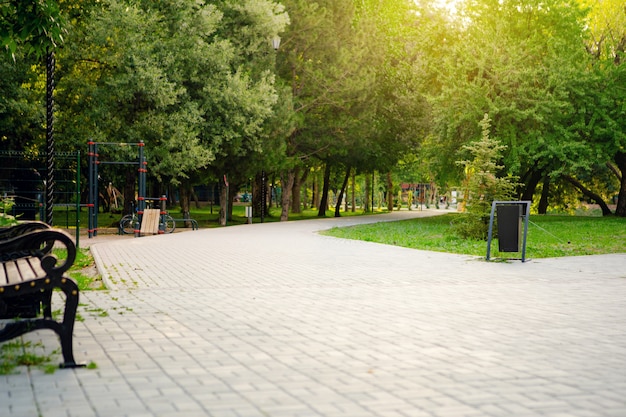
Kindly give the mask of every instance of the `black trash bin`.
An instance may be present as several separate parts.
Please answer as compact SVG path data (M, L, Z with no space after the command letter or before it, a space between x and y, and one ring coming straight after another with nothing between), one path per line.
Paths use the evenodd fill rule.
M521 204L504 204L496 206L497 214L497 225L499 249L500 252L520 252L520 243L522 232L522 218L523 212Z

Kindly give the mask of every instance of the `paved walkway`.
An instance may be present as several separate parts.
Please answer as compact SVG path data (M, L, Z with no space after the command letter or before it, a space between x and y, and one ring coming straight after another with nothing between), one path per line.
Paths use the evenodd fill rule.
M488 263L479 259L327 237L314 233L320 229L366 221L373 222L429 213L413 211L380 216L247 225L140 238L107 239L92 246L98 265L111 290L82 292L81 316L75 331L75 355L78 360L97 363L97 369L59 370L49 376L38 369L21 368L18 375L0 376L0 416L5 417L124 417L182 416L259 417L331 417L594 416L626 416L626 254L586 257L532 260L526 263ZM59 347L52 333L43 331L31 336L43 338L46 349Z

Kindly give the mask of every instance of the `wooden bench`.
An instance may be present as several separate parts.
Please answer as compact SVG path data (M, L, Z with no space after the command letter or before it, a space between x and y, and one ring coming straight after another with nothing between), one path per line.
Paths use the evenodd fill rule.
M24 223L0 231L0 320L0 342L12 339L32 331L42 329L51 329L59 335L64 362L60 366L64 368L82 366L76 363L73 356L73 331L79 296L79 291L75 282L64 274L72 265L76 256L76 248L69 235L62 231L52 229L42 223ZM52 317L52 293L55 288L61 290L65 296L65 306L62 320L58 321ZM53 246L64 248L68 254L64 260L59 260L52 253Z

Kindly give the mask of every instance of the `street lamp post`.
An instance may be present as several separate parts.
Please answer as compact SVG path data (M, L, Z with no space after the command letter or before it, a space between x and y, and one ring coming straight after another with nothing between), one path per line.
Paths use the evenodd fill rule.
M260 212L261 219L261 223L265 222L264 221L266 206L266 175L265 170L262 170L261 177L261 213Z
M262 170L261 175L261 212L260 210L261 223L263 223L267 206L267 197L266 192L267 188L266 181L266 174L265 170ZM272 48L276 51L278 50L281 42L281 38L277 35L271 39Z
M55 63L55 59L54 52L50 50L47 54L46 59L46 150L46 159L47 171L45 192L46 212L46 217L45 222L52 226L53 222L54 196L55 176L55 154L54 131L54 101L53 96L55 85L54 79Z

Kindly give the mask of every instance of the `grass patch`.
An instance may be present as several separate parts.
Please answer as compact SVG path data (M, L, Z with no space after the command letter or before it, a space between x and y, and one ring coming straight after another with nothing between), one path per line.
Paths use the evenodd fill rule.
M45 355L37 352L44 347L41 343L34 343L30 341L24 342L20 340L15 341L7 342L0 346L0 352L1 356L0 363L0 375L6 375L15 373L18 366L23 366L36 367L41 369L46 373L53 373L59 366L52 363L52 358L60 352L56 350L49 355Z
M93 290L101 290L105 289L104 283L99 275L96 271L95 266L95 261L88 248L78 248L75 261L71 268L69 269L68 274L77 284L80 291ZM55 256L60 259L65 259L67 252L65 249L52 249Z
M626 219L615 217L534 216L531 215L529 224L526 251L526 258L539 258L621 253L626 252ZM368 241L417 249L478 256L486 256L486 240L464 240L454 234L451 227L452 220L464 214L450 213L445 215L394 222L387 222L341 228L335 228L322 232L326 235L343 238ZM498 242L494 239L491 246L491 256L495 258L502 257L507 258L516 257L516 253L499 253Z

